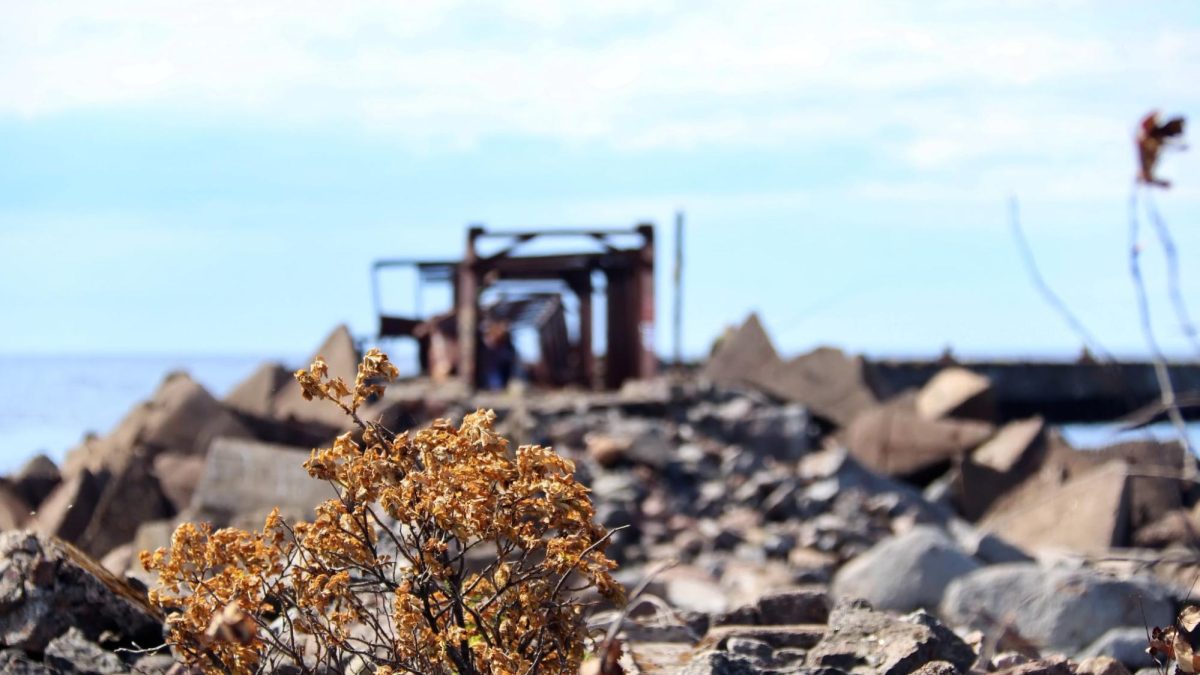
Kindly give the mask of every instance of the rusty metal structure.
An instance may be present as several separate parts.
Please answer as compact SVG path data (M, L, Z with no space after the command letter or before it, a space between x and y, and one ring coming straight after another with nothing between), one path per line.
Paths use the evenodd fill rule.
M512 329L534 329L540 356L529 372L536 384L616 388L627 380L653 376L659 363L654 350L655 297L654 280L655 241L653 224L642 224L630 229L565 229L492 232L478 225L468 228L463 259L456 261L397 259L375 261L372 282L381 338L409 337L417 341L421 371L437 379L456 377L476 387L492 384L487 374L504 352L505 336ZM424 317L418 303L415 316L391 316L381 309L379 272L399 266L416 270L418 289L432 283L451 286L453 307ZM601 361L594 356L594 299L600 290L604 293L606 354ZM521 254L532 243L572 241L585 241L590 251L572 250L547 254ZM574 306L575 331L568 327L567 295Z

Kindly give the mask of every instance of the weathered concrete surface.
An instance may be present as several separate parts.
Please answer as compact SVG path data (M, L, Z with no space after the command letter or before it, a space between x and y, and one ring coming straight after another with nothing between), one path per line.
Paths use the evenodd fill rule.
M1056 548L1084 552L1100 552L1122 543L1128 537L1128 468L1124 462L1114 461L1057 484L1049 474L1035 477L1001 500L981 521L981 528L995 532L1023 549Z
M280 364L275 362L267 362L262 364L249 376L235 387L223 400L225 405L237 412L258 417L269 418L275 416L275 406L277 397L291 378L291 373Z
M1042 469L1048 448L1043 435L1044 424L1040 417L1023 420L1015 420L1003 426L997 433L968 455L959 466L951 487L951 499L958 511L968 520L978 521L998 499Z
M961 457L985 441L995 431L991 424L971 420L927 419L900 405L883 405L864 412L856 417L844 434L845 443L855 457L870 469L889 475L907 476Z
M193 495L191 510L200 516L227 523L234 515L265 512L278 505L284 512L311 512L316 505L337 495L328 483L311 478L301 465L310 455L309 450L243 440L221 438L212 443L203 474Z
M57 486L38 508L33 518L33 528L46 535L55 536L68 541L74 540L81 536L90 521L103 489L103 479L93 475L89 470L81 468L64 482Z

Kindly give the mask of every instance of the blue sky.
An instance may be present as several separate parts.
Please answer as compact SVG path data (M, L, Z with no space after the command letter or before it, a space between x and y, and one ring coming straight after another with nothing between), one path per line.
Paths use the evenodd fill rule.
M457 256L466 222L500 227L659 224L659 317L669 317L670 224L677 209L687 212L685 350L700 355L723 326L757 309L786 353L828 343L875 355L932 355L949 346L967 356L1074 356L1081 343L1033 290L1008 228L1007 201L1015 193L1044 275L1109 350L1126 356L1145 353L1127 269L1127 203L1133 167L1131 128L1153 106L1200 121L1200 6L1195 3L1019 2L549 2L535 1L394 3L220 2L141 0L103 2L10 3L0 30L0 352L304 354L338 321L365 335L373 330L368 268L374 257ZM1200 155L1195 150L1169 155L1162 170L1178 184L1156 198L1181 250L1185 296L1200 304ZM1173 355L1192 355L1169 308L1156 241L1147 238L1144 260L1160 340ZM657 334L663 353L671 348L665 321Z

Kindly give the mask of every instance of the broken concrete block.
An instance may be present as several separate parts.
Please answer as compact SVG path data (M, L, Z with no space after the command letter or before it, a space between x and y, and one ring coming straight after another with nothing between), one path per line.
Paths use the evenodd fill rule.
M298 420L302 422L314 422L340 429L348 428L351 423L345 414L336 406L328 401L308 401L303 398L301 387L293 378L289 378L274 400L274 414L277 418ZM304 365L305 370L318 355L327 363L329 377L340 377L352 388L360 357L352 336L345 325L339 325L324 341L315 354Z
M152 474L157 478L162 494L175 512L183 511L191 502L192 496L203 473L206 457L172 452L166 452L153 457Z
M232 410L257 417L269 418L275 414L275 401L280 392L291 378L291 373L278 363L270 362L262 364L248 377L236 386L225 398L223 403Z
M9 531L23 528L30 518L30 505L22 498L14 487L6 483L0 483L0 531Z
M704 367L702 374L707 378L718 384L727 385L744 385L749 384L757 386L760 381L759 376L774 368L780 363L780 359L757 314L753 313L738 328L724 336L716 346L712 355Z
M1044 425L1041 416L1013 421L1006 424L992 437L971 454L971 462L1001 473L1006 473L1013 469L1040 438Z
M151 469L148 450L139 447L130 457L130 461L111 475L97 501L87 526L77 540L79 547L97 558L102 557L114 548L133 539L139 525L143 522L167 517L171 510Z
M250 434L230 411L226 409L201 386L185 373L173 373L166 378L149 402L148 414L138 439L139 443L159 451L168 450L204 454L213 438L236 436L246 437Z
M286 512L290 509L310 514L317 504L336 496L334 489L326 482L312 479L301 465L311 455L308 449L281 446L240 439L221 438L212 444L203 473L193 495L191 509L201 519L223 525L239 515L266 512L277 506Z
M80 469L52 492L37 509L33 519L33 526L40 533L55 536L67 541L77 540L83 533L89 522L100 496L105 479L94 475L86 469Z
M1005 425L991 438L974 450L960 466L951 488L951 498L958 511L968 520L975 521L982 517L998 499L1042 469L1046 454L1046 445L1042 433L1044 425L1040 417L1017 420Z
M889 405L876 407L861 414L854 420L844 434L844 440L852 455L870 469L893 476L909 476L961 457L991 436L994 430L991 424L970 420L928 420L912 411Z
M804 405L817 415L843 427L847 426L862 412L876 405L878 401L867 382L865 365L861 357L849 357L838 349L823 347L784 362L762 374L759 380L765 390L786 400Z
M1050 547L1082 552L1096 552L1124 544L1128 537L1129 520L1128 465L1118 460L1072 477L1062 484L1054 484L1049 476L1041 476L1022 485L1020 489L1002 499L980 522L981 529L992 531L1025 550Z
M925 419L937 419L948 417L974 419L991 422L995 415L995 406L991 383L988 378L961 367L951 367L942 370L920 389L915 400L917 413Z
M12 478L12 486L14 490L28 505L35 507L42 502L61 481L62 477L57 465L50 458L43 454L39 454L28 461Z

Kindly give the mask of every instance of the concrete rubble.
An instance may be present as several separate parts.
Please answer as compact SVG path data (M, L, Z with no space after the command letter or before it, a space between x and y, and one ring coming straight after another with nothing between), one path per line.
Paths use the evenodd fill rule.
M645 590L670 610L629 617L621 635L626 673L1076 673L1123 673L1147 667L1144 628L1169 625L1187 596L1186 580L1195 567L1161 570L1143 562L1193 544L1200 520L1196 491L1168 477L1190 463L1174 446L1143 443L1084 453L1071 448L1039 417L1000 419L988 378L952 365L923 386L884 397L863 360L828 348L787 360L779 355L756 316L722 338L708 362L696 372L629 384L617 392L539 391L476 393L420 379L396 384L368 413L396 429L489 407L498 412L501 433L515 442L548 444L575 461L579 477L592 488L599 520L617 531L608 549L627 588L640 584L664 560L676 563L647 581ZM313 446L327 443L348 424L331 406L304 401L280 364L265 364L221 402L184 374L171 374L149 401L137 407L108 435L87 438L59 467L43 456L0 482L0 663L5 672L165 672L170 656L118 649L161 645L163 621L143 601L147 578L135 552L166 544L178 522L204 520L218 525L257 526L274 505L289 519L310 518L313 505L333 495L329 485L310 479L300 466ZM351 379L359 354L342 326L319 347L333 374Z

